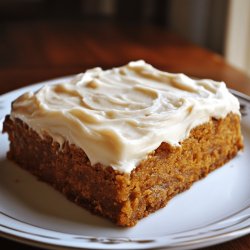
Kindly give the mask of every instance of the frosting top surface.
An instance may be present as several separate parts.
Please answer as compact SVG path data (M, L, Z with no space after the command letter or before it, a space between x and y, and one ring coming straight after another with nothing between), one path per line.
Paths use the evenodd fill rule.
M194 80L183 74L174 74L160 71L141 60L133 62L121 67L105 70L98 68L91 69L74 77L67 82L46 85L34 93L29 92L23 95L13 102L11 117L20 118L41 135L45 133L61 144L66 140L84 150L92 165L100 163L106 166L111 166L118 171L129 173L136 167L138 163L159 146L163 141L177 147L181 141L188 137L192 128L209 121L210 117L219 118L224 118L228 113L232 112L240 115L239 110L239 102L227 89L225 83L211 80Z

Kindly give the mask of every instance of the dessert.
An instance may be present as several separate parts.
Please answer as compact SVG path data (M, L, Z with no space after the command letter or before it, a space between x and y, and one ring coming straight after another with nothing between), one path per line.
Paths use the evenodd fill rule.
M8 133L10 142L8 157L43 181L48 183L65 195L69 199L95 213L108 218L122 226L133 226L140 219L166 205L169 200L177 194L187 189L196 181L204 177L213 170L221 166L235 156L243 147L240 123L239 102L228 90L223 82L217 82L210 80L194 80L182 74L174 74L160 71L142 61L135 61L121 67L108 70L94 68L76 76L71 80L53 85L46 85L35 93L27 92L12 103L11 114L5 117L3 131Z

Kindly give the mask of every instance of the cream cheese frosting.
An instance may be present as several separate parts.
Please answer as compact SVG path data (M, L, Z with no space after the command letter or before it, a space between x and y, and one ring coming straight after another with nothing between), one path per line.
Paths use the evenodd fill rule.
M183 74L174 74L161 71L141 60L132 62L124 66L106 70L95 68L88 70L84 73L77 75L67 82L46 85L35 93L27 92L12 103L11 117L21 119L42 136L46 134L50 135L54 140L62 145L66 141L83 149L87 155L92 165L99 163L124 173L130 173L138 164L141 160L146 158L148 154L160 146L163 141L175 146L180 146L180 142L189 136L190 131L195 127L209 121L211 117L218 118L224 118L230 111L239 115L239 102L227 89L225 83L206 79L200 80L194 80Z

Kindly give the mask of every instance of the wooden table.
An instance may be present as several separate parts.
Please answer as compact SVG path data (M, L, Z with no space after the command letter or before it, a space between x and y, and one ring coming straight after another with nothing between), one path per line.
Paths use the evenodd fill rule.
M226 63L222 57L216 54L187 42L173 34L154 27L136 27L105 23L86 23L79 21L51 21L31 21L0 23L0 94L20 87L51 78L78 73L95 66L101 66L105 68L124 64L131 60L142 59L163 70L174 72L182 72L195 77L206 78L211 78L216 80L225 81L229 87L240 91L250 95L250 78L241 72ZM250 235L216 246L205 248L207 250L233 250L238 249L245 250L250 249ZM1 249L17 249L30 250L35 248L0 238L0 243Z

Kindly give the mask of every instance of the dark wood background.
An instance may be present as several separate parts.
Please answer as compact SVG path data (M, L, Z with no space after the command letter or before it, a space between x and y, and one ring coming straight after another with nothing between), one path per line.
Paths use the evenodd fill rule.
M94 21L90 22L55 20L26 20L18 21L4 22L0 23L0 74L1 93L29 84L55 77L78 73L83 71L91 67L100 66L105 68L122 65L131 60L143 59L161 69L174 72L182 72L197 77L212 78L216 80L223 80L231 87L238 89L249 94L249 77L226 63L222 56L187 42L172 33L155 26L149 25L116 24L112 22L106 22Z

